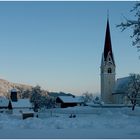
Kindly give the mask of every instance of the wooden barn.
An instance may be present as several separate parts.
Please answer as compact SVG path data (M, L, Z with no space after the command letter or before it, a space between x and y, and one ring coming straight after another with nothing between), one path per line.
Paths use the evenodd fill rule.
M83 105L81 104L83 103L80 97L70 96L58 96L56 99L56 101L57 107L66 108L67 107L71 107Z

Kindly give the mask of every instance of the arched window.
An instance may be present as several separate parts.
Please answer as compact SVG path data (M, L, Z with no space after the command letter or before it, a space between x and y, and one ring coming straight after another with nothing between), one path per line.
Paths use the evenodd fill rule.
M110 68L108 68L108 73L112 73L112 69Z

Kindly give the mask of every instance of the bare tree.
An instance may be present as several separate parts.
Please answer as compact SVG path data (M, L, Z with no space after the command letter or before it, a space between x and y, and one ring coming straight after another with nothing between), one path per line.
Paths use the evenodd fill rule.
M130 10L130 12L134 12L134 16L135 18L134 20L130 19L132 20L125 18L127 17L124 17L125 21L120 23L120 24L116 26L118 27L123 31L128 28L131 28L133 32L131 36L129 37L133 38L132 43L132 45L137 47L138 51L140 51L140 2L137 2L133 8L134 9Z
M93 94L91 93L86 92L82 94L82 99L84 103L90 102L93 101Z
M136 105L138 102L138 100L140 96L140 75L138 74L130 74L130 82L128 83L128 87L127 96L130 100L132 104L132 110L134 110Z
M22 93L22 98L30 98L31 96L31 90L27 89L28 90L24 90Z

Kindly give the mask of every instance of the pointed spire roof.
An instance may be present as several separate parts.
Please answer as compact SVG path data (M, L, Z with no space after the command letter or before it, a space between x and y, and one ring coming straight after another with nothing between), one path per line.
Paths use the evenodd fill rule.
M113 56L112 48L111 39L110 31L109 20L109 16L107 19L106 33L105 38L104 51L104 60L106 61L108 55L110 52L110 55L114 64L115 64Z

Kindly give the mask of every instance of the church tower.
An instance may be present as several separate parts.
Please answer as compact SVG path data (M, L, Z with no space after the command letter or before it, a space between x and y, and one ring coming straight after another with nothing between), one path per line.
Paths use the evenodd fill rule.
M113 55L111 40L110 30L109 23L109 19L107 19L106 33L105 38L104 51L102 55L101 65L100 69L101 71L101 97L103 101L105 104L114 103L112 95L112 92L115 85L115 63Z

